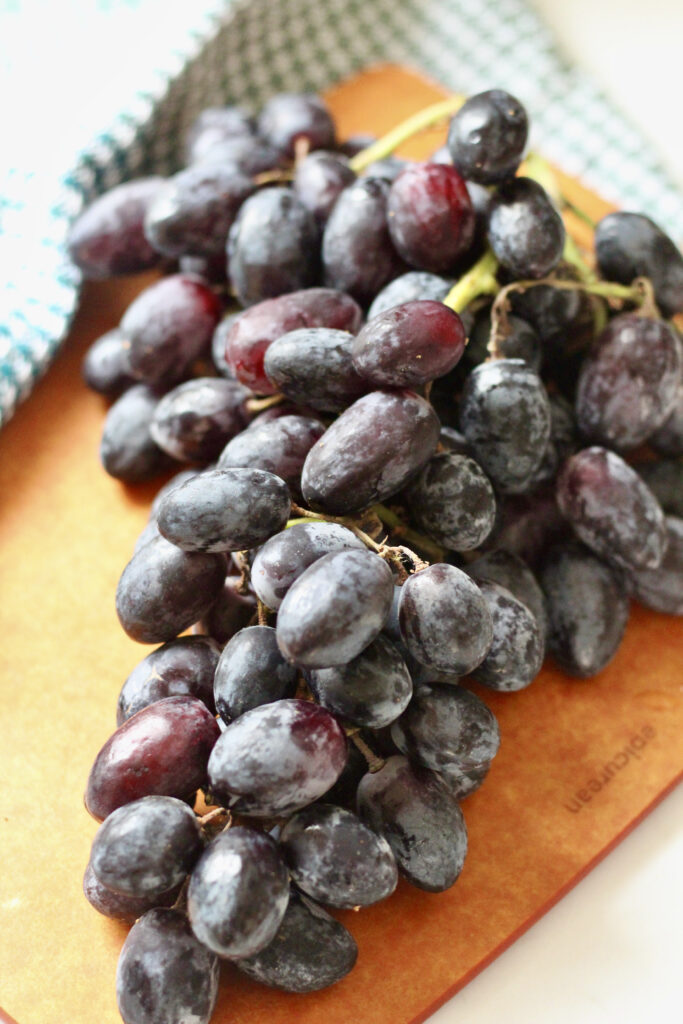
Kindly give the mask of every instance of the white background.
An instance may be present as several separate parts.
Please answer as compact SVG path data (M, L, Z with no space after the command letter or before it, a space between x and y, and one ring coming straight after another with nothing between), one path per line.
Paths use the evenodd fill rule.
M683 788L679 787L580 884L516 943L430 1019L428 1024L682 1024L683 1014ZM565 55L588 71L654 145L675 181L683 188L683 0L531 0L549 25Z

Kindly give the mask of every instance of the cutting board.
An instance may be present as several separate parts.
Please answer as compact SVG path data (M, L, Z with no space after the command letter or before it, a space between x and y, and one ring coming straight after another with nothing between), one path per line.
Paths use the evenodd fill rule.
M125 487L101 471L97 452L105 405L81 383L79 365L89 342L117 323L133 295L155 278L148 276L87 286L73 328L55 365L0 436L0 593L2 736L0 744L0 1006L20 1024L118 1024L113 975L126 927L98 915L81 895L81 880L96 825L83 808L82 795L90 764L115 725L115 704L122 681L147 651L123 635L114 612L114 590L159 484ZM676 783L683 767L683 621L634 607L625 638L616 659L592 681L571 680L549 663L528 690L518 693L484 695L500 721L503 745L484 786L462 804L470 835L469 855L459 882L446 894L428 895L402 883L389 901L358 913L339 913L359 944L356 969L336 987L310 996L288 995L260 988L226 964L214 1024L350 1024L414 1024L423 1020L535 922L623 838ZM343 137L361 131L380 133L443 95L441 88L405 69L381 65L329 90L327 97ZM609 207L574 181L562 179L571 200L597 218ZM425 157L444 140L444 128L423 133L402 149L404 156ZM580 241L588 241L583 224L572 222Z

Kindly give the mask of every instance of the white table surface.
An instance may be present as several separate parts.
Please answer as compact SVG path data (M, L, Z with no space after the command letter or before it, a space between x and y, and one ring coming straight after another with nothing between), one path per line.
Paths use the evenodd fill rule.
M682 1024L683 1014L683 786L670 795L566 897L467 986L428 1020L433 1024ZM683 118L681 114L683 47L683 0L532 0L569 58L587 69L617 104L630 115L658 151L674 180L683 188Z

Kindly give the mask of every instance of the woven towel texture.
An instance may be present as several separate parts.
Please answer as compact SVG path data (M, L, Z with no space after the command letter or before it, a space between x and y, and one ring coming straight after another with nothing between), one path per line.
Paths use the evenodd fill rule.
M683 237L683 201L643 139L585 75L563 62L548 31L522 0L237 0L231 3L197 0L190 4L168 4L159 0L99 1L90 11L90 22L69 35L67 13L60 14L56 39L41 55L41 81L51 82L38 110L24 116L21 135L29 145L12 147L12 165L0 184L0 292L0 425L7 420L52 360L67 329L77 301L79 276L65 258L63 244L68 225L91 199L120 181L151 172L167 174L181 166L186 129L203 107L236 102L256 108L277 90L320 90L368 64L386 60L412 65L455 91L470 93L494 86L506 87L527 105L533 125L532 144L565 169L621 205L648 213L679 240ZM30 37L18 31L6 94L27 96L21 80L21 48ZM64 11L64 5L16 2L0 4L5 26L15 26L29 7ZM55 145L41 146L41 135L32 129L42 121L53 130ZM92 99L89 105L78 100L85 90Z

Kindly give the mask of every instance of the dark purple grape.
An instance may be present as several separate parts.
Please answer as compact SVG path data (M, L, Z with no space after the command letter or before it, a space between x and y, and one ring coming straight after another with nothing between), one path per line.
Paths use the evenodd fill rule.
M409 504L417 525L438 543L451 550L462 552L476 549L490 534L496 521L496 504L494 490L488 478L478 464L466 455L444 452L433 456L406 492Z
M139 710L169 696L192 696L202 701L211 713L215 713L213 690L213 680L220 653L219 645L210 637L192 636L171 640L145 657L131 672L122 687L117 703L117 726L121 725Z
M451 120L448 135L448 150L453 163L465 178L484 185L496 184L514 175L522 159L528 136L528 119L524 107L514 96L500 89L493 89L470 97Z
M439 438L439 421L430 404L410 390L394 391L376 391L362 397L344 411L313 447L307 456L302 475L302 490L309 507L335 515L361 510L396 493L428 460L434 452Z
M133 554L135 554L151 540L161 536L156 519L157 518L151 518L138 536L133 549Z
M670 316L683 310L683 256L670 238L650 219L644 215L626 212L616 212L606 216L598 223L595 234L595 249L601 274L608 280L629 284L637 277L646 276L652 281L657 302L665 316Z
M331 289L315 288L280 296L260 303L241 313L228 331L226 341L226 359L237 378L250 389L261 394L272 394L275 389L265 374L263 364L266 351L270 344L287 332L306 327L327 327L356 334L362 322L362 313L356 302L349 296Z
M269 298L311 287L317 283L319 275L319 231L314 217L290 189L283 187L270 187L257 192L244 202L229 234L228 247L228 266L230 278L241 305L249 306Z
M393 592L393 577L387 563L369 551L345 550L331 553L318 559L296 579L288 591L280 607L277 623L277 640L281 651L289 661L307 668L324 668L346 664L362 652L381 631L390 611Z
M543 592L533 572L521 557L505 549L497 549L481 556L467 565L466 572L477 581L488 580L500 585L508 590L532 612L538 623L543 637L547 635L548 623Z
M495 690L505 692L517 691L526 687L536 678L542 666L545 652L545 640L540 626L533 612L507 589L494 582L482 580L480 584L481 592L488 606L493 624L493 639L487 655L472 673L473 679Z
M127 310L121 322L121 328L130 343L129 355L132 374L150 384L177 381L183 376L192 362L204 351L208 349L221 312L219 301L210 288L197 279L177 273L153 284L141 292Z
M270 98L263 107L258 119L258 130L261 136L278 149L290 157L295 157L298 143L304 142L310 150L335 148L335 127L332 118L323 101L317 95L305 93L278 93Z
M310 671L307 675L308 684L316 700L330 711L355 725L371 728L381 728L396 720L409 704L413 689L410 674L396 646L386 637L380 633L364 650L347 664Z
M454 167L442 164L420 163L407 168L393 181L389 194L387 206L389 233L397 251L408 264L433 273L447 272L470 248L474 238L475 216L464 180Z
M655 569L661 562L666 542L666 531L663 513L655 497L635 471L616 454L601 447L591 447L578 452L567 460L557 481L557 499L561 512L568 519L579 538L596 553L618 567L630 569Z
M252 425L228 443L221 454L218 463L219 470L240 468L273 474L285 482L295 497L300 494L302 472L308 453L325 432L324 426L315 418L289 415Z
M543 459L550 435L551 417L548 397L539 376L522 360L502 359L482 364L474 369L467 379L460 406L460 428L473 449L475 457L496 486L506 493L518 493L524 490Z
M83 893L93 908L105 916L131 924L148 911L156 907L170 907L175 903L181 886L175 887L162 895L154 898L137 898L117 893L107 888L96 876L89 862L83 878Z
M325 283L350 294L363 305L369 304L383 287L407 268L393 247L388 231L387 216L388 182L378 178L365 177L357 180L340 194L327 222L324 232L322 249Z
M638 446L664 422L671 412L677 397L683 364L683 348L674 329L664 322L633 314L624 314L613 319L597 338L581 369L576 400L576 411L579 428L586 437L611 448L626 449Z
M395 584L392 599L392 606L386 622L383 628L383 632L394 641L401 644L401 636L399 620L399 609L401 593L401 586Z
M460 801L473 793L480 788L487 777L491 764L485 763L474 768L465 769L455 766L443 768L440 773L440 777L455 798Z
M497 348L500 356L506 359L521 359L538 372L541 364L541 344L538 334L530 324L518 317L509 315L506 320L508 331L505 337L498 340ZM491 331L491 320L489 311L478 318L472 331L465 351L464 360L469 366L476 366L486 361L489 356L488 347Z
M540 568L539 577L544 590L548 617L548 649L561 668L571 676L585 678L596 675L612 660L622 640L629 615L629 602L623 582L617 574L588 550L574 541L552 547L547 553Z
M233 827L215 838L203 853L192 874L188 891L188 914L193 932L202 944L222 957L237 959L255 955L272 941L283 919L289 899L289 880L287 870L274 840L266 834L242 827Z
M160 257L144 236L143 225L146 212L165 180L159 177L150 177L127 182L109 190L93 201L77 219L70 229L67 241L68 255L87 278L103 278L137 273L155 267Z
M252 179L232 166L211 162L196 164L174 175L166 181L149 207L145 219L145 234L155 249L167 257L187 256L213 257L224 252L229 230L243 202L253 193L255 188Z
M159 509L163 501L168 494L183 483L197 475L204 470L197 468L185 468L174 474L157 492L150 507L149 514L149 522L157 520Z
M284 155L269 143L257 136L249 136L239 135L215 143L196 161L206 165L218 165L231 168L235 172L252 178L288 167L289 162Z
M290 587L307 568L320 558L332 552L352 549L365 550L365 544L349 530L340 524L314 521L308 523L299 523L273 537L260 548L253 561L251 572L251 581L256 594L267 607L273 610L279 609Z
M356 176L349 166L347 160L340 154L321 151L311 153L295 165L293 187L301 202L313 213L320 226L324 225L340 193L355 180Z
M423 665L459 676L467 674L483 661L491 645L493 634L491 616L485 599L478 586L462 571L451 565L438 563L414 574L404 583L399 607L400 627L404 642L412 655Z
M275 387L293 401L307 404L319 411L340 412L373 386L357 375L352 362L353 335L347 332L322 327L314 328L303 328L286 333L270 345L265 355L264 368L269 379Z
M236 381L207 377L199 377L179 385L165 395L156 407L150 428L151 436L160 448L179 461L207 464L217 458L229 440L247 426L248 418L245 402L249 395L245 388Z
M499 503L500 521L491 536L490 540L495 548L505 550L521 558L534 569L548 546L566 536L570 531L567 523L559 510L555 496L554 488L542 488L531 494L507 497Z
M192 124L187 136L187 163L202 159L215 145L236 137L254 137L256 130L254 118L245 110L236 106L217 108L207 108L202 111Z
M453 286L453 281L440 276L422 271L411 271L391 280L377 295L368 309L368 321L389 309L410 302L431 300L439 302L443 301Z
M205 284L215 287L222 294L228 287L225 254L222 250L220 253L205 257L199 256L181 255L178 260L178 269L181 274L192 276L199 279Z
M630 574L630 585L633 596L644 606L655 611L673 615L683 615L683 519L668 515L665 520L667 533L667 546L661 563L657 569L639 569Z
M398 874L395 860L388 842L365 825L350 811L326 803L313 805L299 812L287 822L280 835L280 843L293 880L308 896L323 904L342 909L368 906L388 897L396 889Z
M119 1011L125 1024L195 1024L209 1024L218 995L219 959L196 939L184 915L176 910L154 909L145 914L129 932L119 958L116 977L116 991Z
M240 815L259 817L286 816L308 805L328 791L338 778L346 762L347 747L345 734L333 716L310 701L295 699L284 699L258 707L246 712L225 728L213 750L208 768L211 793L226 807Z
M391 727L392 739L401 752L420 764L437 772L454 769L468 770L490 762L497 753L500 743L500 733L495 716L485 704L472 693L458 686L430 684L423 684L417 691L408 708Z
M544 189L532 179L517 177L503 184L492 198L489 209L488 239L494 253L503 267L516 279L542 279L556 267L562 256L565 239L565 229L561 218L555 209Z
M93 342L87 351L82 364L82 375L85 383L90 389L108 397L116 397L136 382L130 372L127 339L119 327L108 331Z
M111 813L100 827L94 838L90 860L93 871L99 880L110 889L132 897L155 898L181 883L192 869L202 850L203 846L198 820L192 809L183 801L167 796L148 796L118 808Z
M579 331L587 314L591 325L593 321L589 299L578 290L564 289L547 285L538 285L521 292L510 293L509 300L513 314L531 324L538 334L546 352L566 352L568 339ZM557 277L564 280L576 280L576 273L572 267L562 264L554 271Z
M177 696L165 698L139 711L116 730L98 753L88 778L85 799L87 809L97 820L102 820L117 808L148 795L174 796L183 799L206 783L209 754L219 735L219 729L215 719L200 700L190 697Z
M643 479L660 504L664 512L683 519L683 461L671 459L664 459L656 461L638 463L633 467Z
M226 358L227 340L233 325L244 311L240 310L231 313L223 317L216 328L213 335L211 346L212 361L216 369L221 376L228 379L235 379L235 375Z
M378 387L417 387L446 374L458 363L465 349L466 339L464 327L459 316L442 303L430 300L420 300L396 306L376 316L363 327L353 343L353 364L358 374Z
M676 457L683 455L683 383L678 389L674 406L672 411L667 418L655 432L649 436L648 443L660 454Z
M224 649L215 672L214 689L217 710L225 722L229 723L251 709L280 699L293 697L297 686L297 674L295 669L284 660L278 648L275 629L269 626L255 625L240 630L232 637Z
M240 578L232 576L228 576L218 597L199 622L200 629L220 644L224 644L241 629L247 627L256 614L256 600L252 593L239 593Z
M579 445L577 427L573 406L562 395L553 392L548 395L551 418L550 435L543 458L530 483L530 489L554 480L560 467L568 457L578 449Z
M418 765L412 765L404 756L392 756L378 772L366 774L358 788L358 813L365 822L387 840L394 854L400 871L413 885L430 892L441 892L453 885L462 870L467 850L467 830L459 805L446 784L438 775Z
M121 625L130 637L142 643L161 643L173 639L198 620L218 597L225 577L226 567L224 556L216 554L185 552L161 537L151 539L135 553L121 575L116 592L116 609Z
M186 552L210 552L241 551L258 545L284 528L290 513L291 499L287 486L279 477L259 469L238 468L207 471L189 480L166 496L159 509L158 523L161 534Z
M169 456L158 447L151 435L151 425L159 400L159 394L145 384L137 384L127 389L110 408L105 419L99 450L100 459L105 470L109 475L128 483L135 483L151 479L167 469L170 463Z
M338 982L350 972L356 962L358 951L355 941L346 928L314 903L292 891L283 921L273 941L259 954L235 962L238 969L260 984L289 992L304 993L320 990Z

